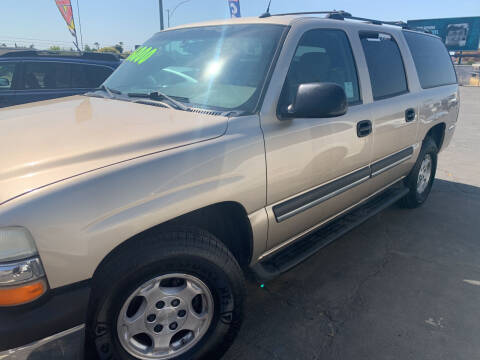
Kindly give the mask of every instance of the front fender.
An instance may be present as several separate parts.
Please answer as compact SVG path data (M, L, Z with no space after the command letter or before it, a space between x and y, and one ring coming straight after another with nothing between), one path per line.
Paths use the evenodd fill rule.
M266 206L266 176L263 138L257 115L230 119L227 132L221 137L144 157L91 172L30 193L3 205L0 211L0 226L20 225L28 228L34 237L46 272L50 287L54 288L90 278L98 265L107 254L124 241L145 230L192 211L218 202L231 201L241 203L248 215Z

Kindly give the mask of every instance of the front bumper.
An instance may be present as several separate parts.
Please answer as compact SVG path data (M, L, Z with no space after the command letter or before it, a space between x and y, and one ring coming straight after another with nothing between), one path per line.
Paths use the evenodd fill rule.
M0 352L0 359L5 360L44 360L59 359L84 360L84 350L85 328L83 324L73 328L37 341L30 344L13 349Z
M47 359L78 359L65 352L75 349L75 354L84 347L84 329L90 293L88 282L80 283L52 290L41 298L33 303L17 307L7 308L0 308L0 360ZM50 355L40 357L36 354L46 353L51 354L64 354L63 357Z

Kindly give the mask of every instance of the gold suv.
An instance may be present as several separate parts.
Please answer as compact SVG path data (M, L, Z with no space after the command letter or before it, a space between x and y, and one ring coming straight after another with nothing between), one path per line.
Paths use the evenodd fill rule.
M345 12L326 12L324 16L287 14L189 25L157 33L125 60L100 88L88 94L12 107L0 111L0 348L0 359L25 359L30 356L79 358L84 349L102 359L218 359L233 341L241 323L245 293L244 272L248 270L263 282L289 269L380 210L399 200L407 207L417 207L427 199L434 181L438 152L449 144L456 124L459 106L457 79L448 52L439 37L406 28L403 24L358 19Z

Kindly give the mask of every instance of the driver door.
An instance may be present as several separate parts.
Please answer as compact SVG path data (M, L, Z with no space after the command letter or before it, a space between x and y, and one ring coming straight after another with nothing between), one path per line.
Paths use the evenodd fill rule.
M316 29L305 31L297 43L283 87L278 106L287 106L292 102L299 84L317 82L333 82L342 86L347 96L349 107L345 115L332 118L295 118L281 121L277 116L262 116L262 127L265 139L267 171L267 210L269 217L268 249L276 248L286 241L293 240L318 224L339 213L368 195L369 164L371 160L373 139L369 131L357 132L357 125L370 123L370 112L367 106L363 105L355 60L347 34L341 29Z

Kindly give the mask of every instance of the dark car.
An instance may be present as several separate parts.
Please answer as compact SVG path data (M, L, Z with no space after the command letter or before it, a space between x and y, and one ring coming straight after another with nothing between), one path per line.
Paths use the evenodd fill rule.
M8 106L80 94L87 92L100 86L104 81L120 64L120 58L114 54L94 53L60 53L41 51L16 51L0 54L0 108Z

